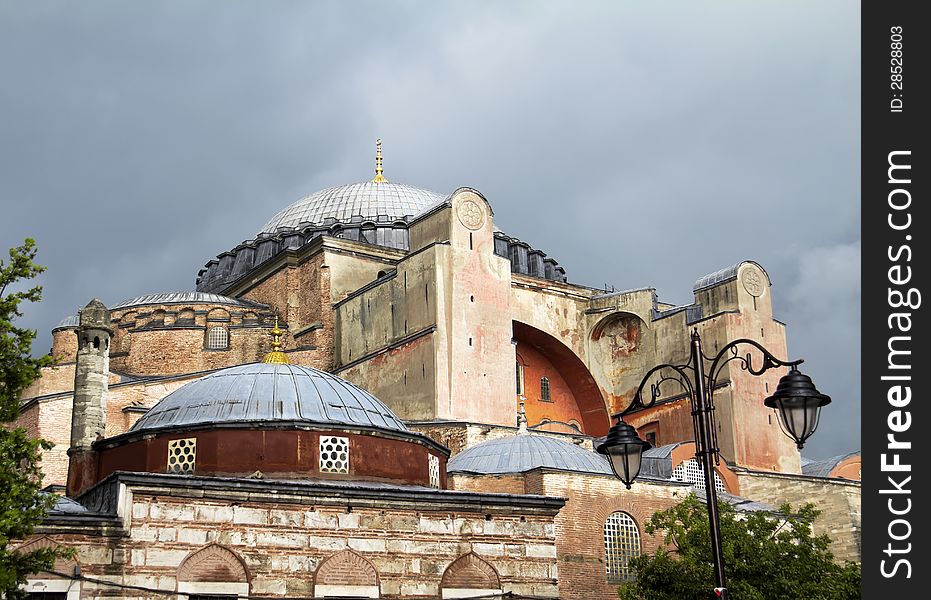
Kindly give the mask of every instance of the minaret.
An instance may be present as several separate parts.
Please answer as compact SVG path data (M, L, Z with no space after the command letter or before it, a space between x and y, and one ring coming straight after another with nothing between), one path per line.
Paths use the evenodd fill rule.
M112 333L109 311L100 300L94 299L79 311L79 325L77 330L78 344L76 359L72 416L71 443L68 453L70 458L67 485L67 496L75 497L97 482L97 455L92 445L106 434L106 399L108 388L109 366L109 346Z
M381 139L376 139L376 160L375 177L371 181L375 183L387 183L388 181L383 174L383 159L381 149Z

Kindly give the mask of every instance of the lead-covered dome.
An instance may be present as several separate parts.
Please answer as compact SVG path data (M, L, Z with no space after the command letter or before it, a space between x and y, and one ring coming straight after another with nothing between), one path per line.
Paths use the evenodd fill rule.
M291 204L279 212L267 222L259 233L274 233L282 228L293 228L302 223L324 224L327 219L333 219L338 222L350 222L354 217L364 220L406 220L444 201L447 196L419 188L397 183L369 181L331 187L311 194Z
M408 429L386 405L366 391L334 375L308 367L286 364L254 363L220 370L187 384L165 397L134 424L129 433L155 430L178 429L210 425L239 424L247 425L285 423L361 427L409 433Z
M448 461L447 472L488 475L493 474L521 473L537 468L548 468L567 471L606 474L613 474L605 457L571 443L549 436L526 434L519 434L511 436L482 442L463 451Z

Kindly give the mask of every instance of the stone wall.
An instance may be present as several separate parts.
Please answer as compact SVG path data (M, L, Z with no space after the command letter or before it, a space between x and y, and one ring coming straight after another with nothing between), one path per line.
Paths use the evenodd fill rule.
M216 545L242 563L250 597L311 597L324 562L349 550L356 558L350 563L372 567L382 598L437 598L447 570L457 559L472 555L471 562L486 565L502 590L541 597L558 597L554 512L543 514L518 507L477 510L465 499L462 509L437 509L443 498L427 503L369 500L353 507L347 498L338 506L339 494L281 501L268 494L239 494L240 501L199 498L181 498L135 489L126 512L125 536L109 537L101 535L65 533L74 527L47 525L40 532L55 541L77 547L82 576L124 584L174 591L189 569L181 567L195 553ZM162 596L84 582L81 597L157 598ZM339 578L330 573L327 580L352 586L351 571ZM216 568L213 572L234 574L236 568Z
M787 502L794 507L811 503L822 512L813 525L813 532L818 535L826 533L832 540L830 548L836 559L861 562L861 486L859 482L842 479L771 473L734 468L740 483L741 496L777 506Z

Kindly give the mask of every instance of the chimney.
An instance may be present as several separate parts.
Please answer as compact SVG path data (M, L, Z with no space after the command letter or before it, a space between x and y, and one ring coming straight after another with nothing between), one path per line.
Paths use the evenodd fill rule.
M109 365L109 347L112 330L110 326L110 313L100 300L94 299L79 311L78 348L76 360L72 417L71 442L68 454L70 458L67 485L67 496L74 498L97 482L97 454L92 445L105 435L106 421L106 398L108 387Z

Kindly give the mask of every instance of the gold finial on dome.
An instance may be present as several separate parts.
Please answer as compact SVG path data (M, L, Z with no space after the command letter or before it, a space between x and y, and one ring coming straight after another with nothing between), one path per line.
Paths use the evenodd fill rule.
M389 182L383 175L383 159L381 149L381 139L376 139L376 166L375 170L376 176L370 181L375 182Z
M289 364L288 358L282 350L281 336L283 332L280 329L278 323L278 315L276 311L275 318L275 324L271 333L273 334L272 350L265 355L262 361L263 363L274 364Z

